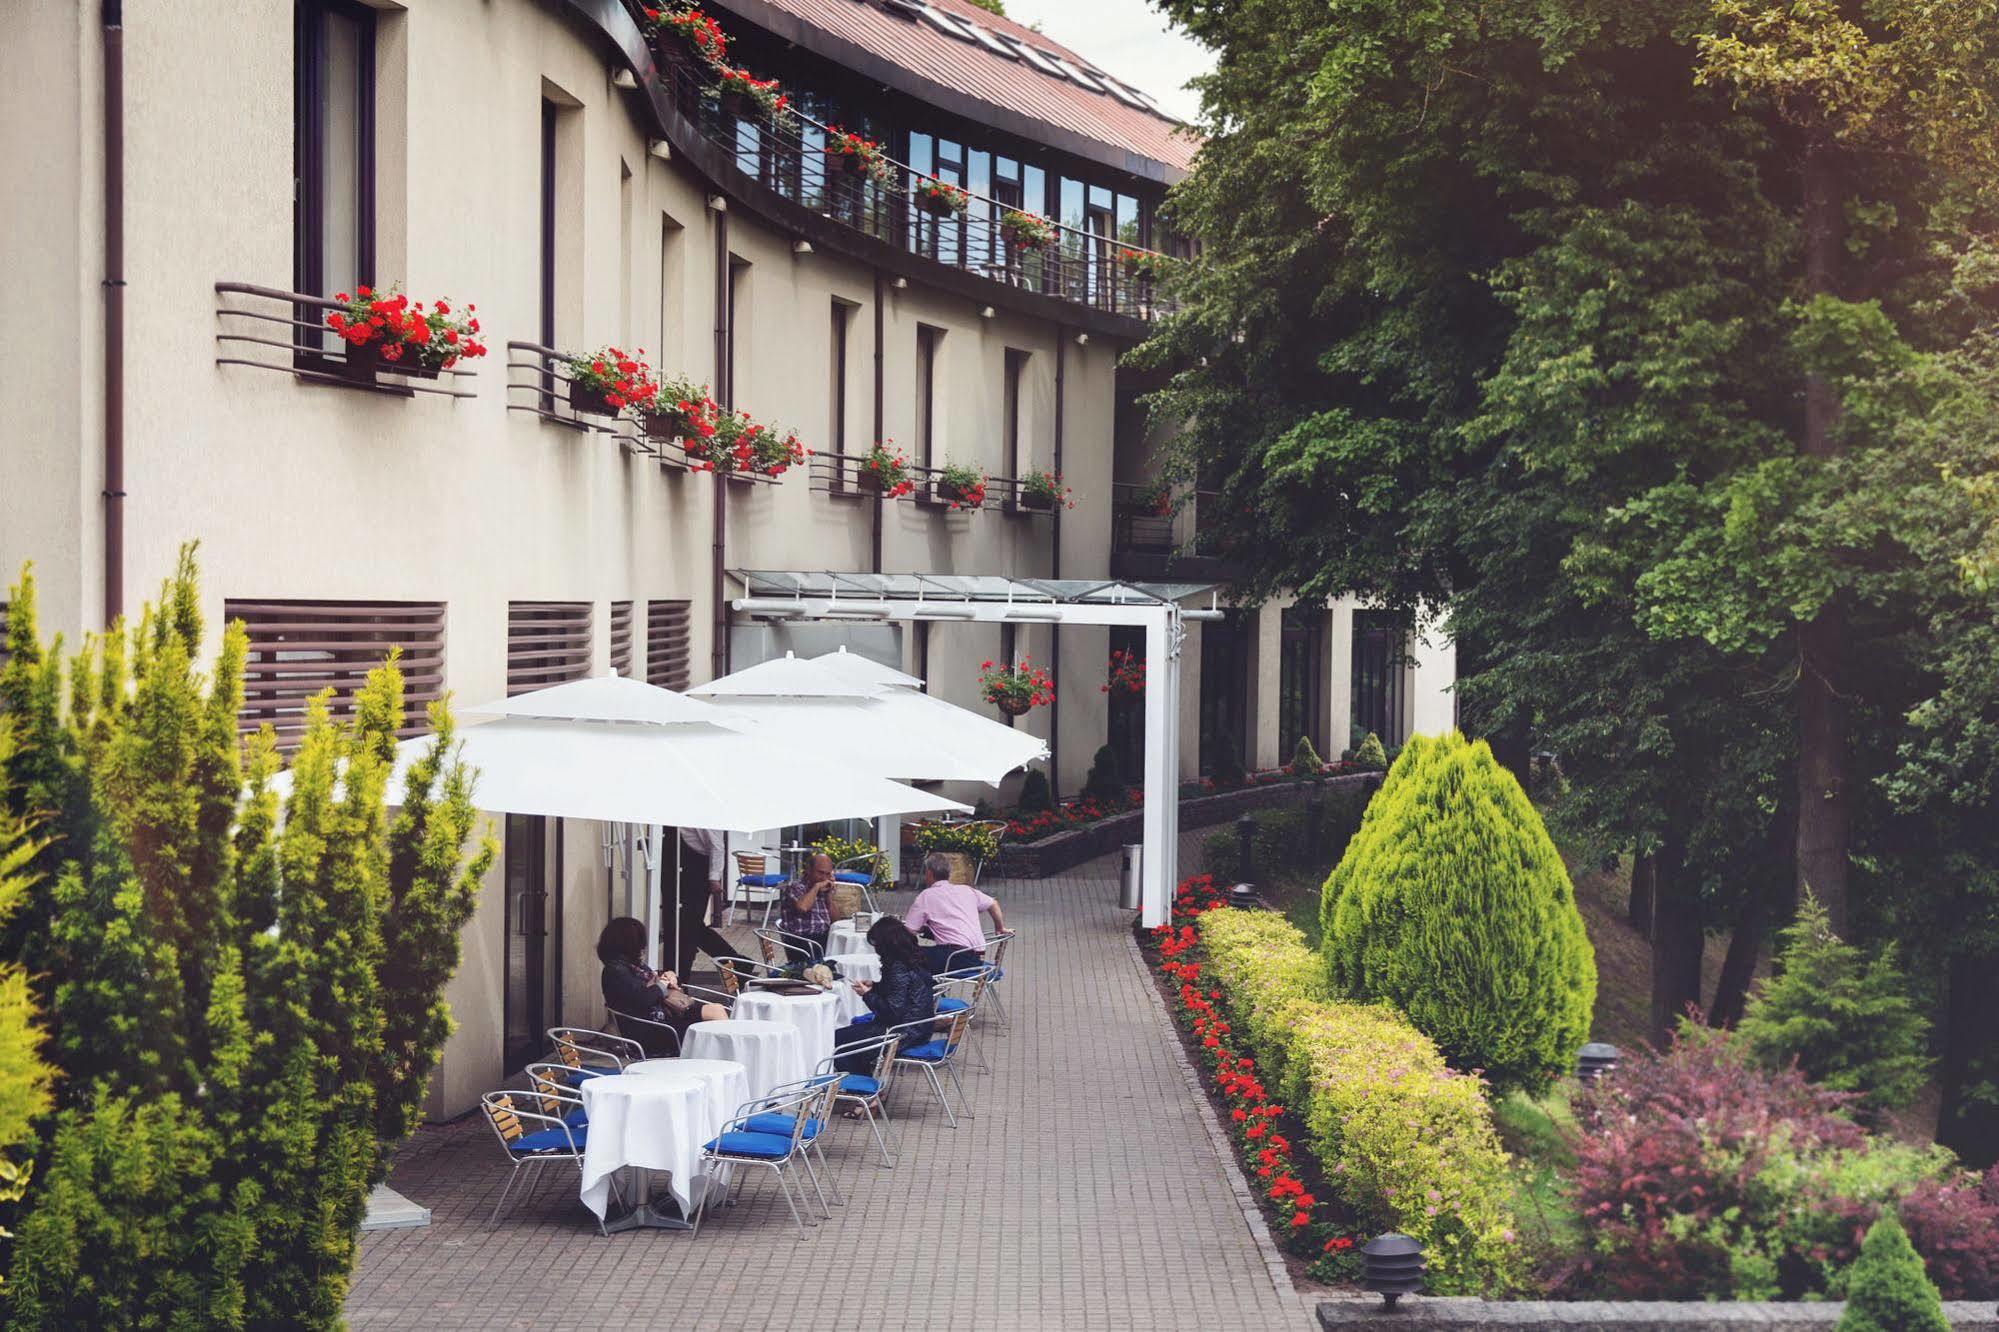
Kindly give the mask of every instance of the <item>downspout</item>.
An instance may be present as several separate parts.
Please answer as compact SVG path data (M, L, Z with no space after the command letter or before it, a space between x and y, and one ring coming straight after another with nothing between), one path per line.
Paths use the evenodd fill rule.
M718 679L728 674L728 639L729 617L725 580L728 482L718 475L713 490L711 594L713 607L711 658L711 676ZM716 384L723 408L733 409L733 365L728 351L731 338L729 300L731 278L728 215L726 209L713 211L716 229L715 346Z
M884 343L885 336L884 285L881 272L878 267L874 273L873 328L873 427L872 442L882 441L884 429ZM872 572L882 573L883 560L885 498L877 491L873 503L871 548Z
M1058 326L1055 360L1055 394L1053 448L1053 470L1058 477L1064 475L1064 461L1067 328ZM1049 765L1051 795L1059 796L1060 719L1061 709L1059 704L1050 710ZM1051 579L1061 579L1061 534L1063 505L1058 503L1051 509ZM1049 671L1056 680L1061 679L1059 624L1051 629Z
M104 224L104 349L103 372L104 416L103 466L104 534L104 622L108 626L122 616L124 580L124 233L124 89L122 35L122 0L102 0Z

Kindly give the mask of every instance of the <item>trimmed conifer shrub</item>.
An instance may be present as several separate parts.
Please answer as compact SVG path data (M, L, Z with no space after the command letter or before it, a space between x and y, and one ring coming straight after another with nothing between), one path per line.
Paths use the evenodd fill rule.
M1778 969L1751 995L1737 1029L1753 1058L1767 1067L1787 1067L1794 1061L1810 1079L1828 1088L1856 1095L1864 1118L1875 1121L1883 1111L1908 1104L1928 1080L1927 1020L1911 1001L1903 977L1887 950L1870 959L1832 932L1825 908L1807 891L1794 922L1780 933Z
M1353 761L1362 768L1379 771L1387 769L1389 765L1387 755L1382 742L1377 734L1369 732L1354 753Z
M1949 1332L1950 1324L1943 1312L1939 1292L1927 1277L1921 1257L1916 1253L1894 1213L1885 1211L1870 1227L1849 1277L1846 1309L1837 1325L1837 1332Z
M1032 813L1050 810L1053 806L1052 793L1047 775L1042 769L1030 768L1024 776L1016 808L1018 813Z
M1082 794L1087 799L1113 803L1122 801L1125 796L1126 786L1116 752L1110 745L1106 744L1097 750L1086 778Z
M1324 765L1309 736L1301 735L1294 750L1290 765L1292 774L1303 777L1317 776L1324 770Z
M1336 990L1359 1000L1390 1002L1432 1039L1455 1068L1483 1071L1495 1087L1537 1089L1567 1069L1589 1029L1596 988L1594 957L1563 861L1525 793L1483 742L1471 743L1455 732L1445 737L1411 739L1377 793L1321 895L1322 945Z

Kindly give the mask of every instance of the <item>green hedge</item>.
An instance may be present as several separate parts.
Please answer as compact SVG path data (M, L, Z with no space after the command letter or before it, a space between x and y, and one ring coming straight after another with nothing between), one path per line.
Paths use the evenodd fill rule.
M1500 1144L1480 1081L1451 1071L1431 1041L1389 1008L1330 999L1323 963L1296 928L1272 913L1220 909L1198 917L1207 974L1217 984L1230 1021L1308 1130L1309 1145L1332 1189L1356 1213L1363 1229L1400 1230L1424 1244L1433 1293L1501 1293L1525 1287L1528 1262L1508 1210L1511 1162Z

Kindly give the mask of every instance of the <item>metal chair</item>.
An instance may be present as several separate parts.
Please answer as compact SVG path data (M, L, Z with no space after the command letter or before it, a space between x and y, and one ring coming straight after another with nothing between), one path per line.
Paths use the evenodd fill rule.
M896 1051L900 1045L900 1036L892 1035L844 1047L837 1054L822 1061L815 1072L817 1076L833 1076L837 1083L834 1098L835 1106L843 1104L855 1107L864 1112L883 1158L884 1168L892 1168L897 1163L881 1127L891 1121L884 1101L892 1079ZM876 1055L872 1072L867 1075L840 1072L835 1066L836 1059L869 1053Z
M903 1044L894 1059L895 1065L922 1068L946 1113L949 1125L955 1129L958 1123L938 1073L940 1068L948 1074L967 1118L975 1117L956 1070L955 1057L975 1010L968 1007L945 1018L946 1030L941 1036L934 1033L938 1018L924 1019L891 1027L890 1032L902 1038Z
M933 982L938 1018L946 1018L962 1013L970 1016L981 1008L997 969L988 963L977 963L957 970L940 972ZM991 1067L980 1050L972 1049L982 1071L991 1072ZM967 1031L967 1047L971 1048L970 1035Z
M568 1066L558 1062L537 1062L526 1065L523 1071L529 1083L529 1093L539 1101L536 1107L540 1113L557 1117L574 1130L587 1130L588 1120L578 1092L567 1082Z
M786 1097L765 1097L743 1104L718 1136L702 1146L701 1160L719 1167L695 1213L693 1233L698 1236L700 1224L718 1191L733 1193L732 1177L737 1166L759 1166L772 1169L803 1240L808 1236L807 1222L793 1199L790 1185L796 1177L786 1175L803 1150L805 1133L813 1108L827 1102L827 1087L812 1087ZM792 1115L792 1130L788 1135L753 1132L747 1125L757 1114Z
M982 964L990 968L986 993L990 995L1000 1028L1003 1032L1010 1024L999 986L1005 978L1004 960L1011 944L1017 936L1017 931L1004 930L986 938ZM969 960L972 956L971 950L957 950L947 958L943 974L954 974L953 964L962 952Z
M1008 825L1005 820L976 820L968 823L966 827L986 830L992 834L995 856L999 846L1007 835ZM981 876L987 859L982 857L973 861L973 877L972 886L976 886Z
M875 886L875 867L879 852L872 852L848 858L835 866L835 880L860 886L867 909L871 915L880 915L872 890Z
M681 1044L678 1032L668 1024L607 1007L607 1011L616 1021L621 1033L640 1047L647 1057L679 1058ZM650 1041L657 1041L663 1035L670 1045L671 1054L652 1055Z
M768 1098L780 1098L806 1092L817 1093L821 1099L808 1111L796 1112L806 1117L801 1158L820 1198L822 1211L829 1220L831 1215L813 1158L826 1170L826 1186L832 1189L831 1203L844 1206L824 1152L823 1143L830 1129L832 1113L838 1090L838 1078L830 1074L816 1074L811 1077L774 1087ZM763 1112L751 1116L746 1125L750 1131L789 1135L794 1129L794 1114Z
M737 871L736 887L746 891L740 900L746 905L760 899L765 905L764 924L768 923L771 908L779 896L777 890L786 880L786 876L770 867L771 857L761 851L737 851L735 855Z
M596 1030L570 1027L556 1027L548 1030L547 1034L560 1061L569 1071L568 1086L577 1087L590 1078L618 1073L627 1064L646 1057L642 1046L630 1038Z
M732 955L715 959L723 990L719 992L704 989L700 991L732 1008L734 1000L748 981L766 978L777 973L777 969L772 964L737 955ZM697 991L682 984L691 994Z
M526 1169L562 1161L573 1164L581 1177L588 1126L574 1127L563 1116L582 1111L581 1099L564 1089L550 1092L493 1091L481 1096L482 1108L513 1169L489 1219L489 1229L496 1226L507 1201ZM561 1114L544 1113L543 1106L559 1109ZM599 1217L599 1233L608 1233Z
M823 948L810 939L775 928L759 927L751 931L759 939L767 964L774 967L781 967L792 961L789 951L794 948L804 951L807 961L818 960L823 957Z

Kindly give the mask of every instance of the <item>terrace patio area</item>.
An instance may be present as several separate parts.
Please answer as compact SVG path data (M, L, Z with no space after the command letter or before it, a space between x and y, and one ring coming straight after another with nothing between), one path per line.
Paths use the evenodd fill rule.
M690 1327L1308 1328L1311 1305L1294 1291L1130 936L1131 913L1117 909L1116 860L1102 859L1044 881L987 881L1020 937L1008 961L1005 997L1014 1021L1005 1035L982 1020L973 1048L992 1062L991 1073L965 1066L975 1116L954 1131L918 1079L890 1095L904 1141L898 1166L883 1170L864 1123L837 1123L827 1148L847 1203L803 1241L769 1182L747 1184L741 1205L712 1213L698 1236L653 1230L601 1237L577 1199L575 1175L551 1170L544 1186L489 1230L485 1221L508 1173L490 1129L479 1116L421 1130L402 1152L390 1185L434 1212L430 1227L365 1234L347 1312L355 1328L594 1328L656 1323Z

